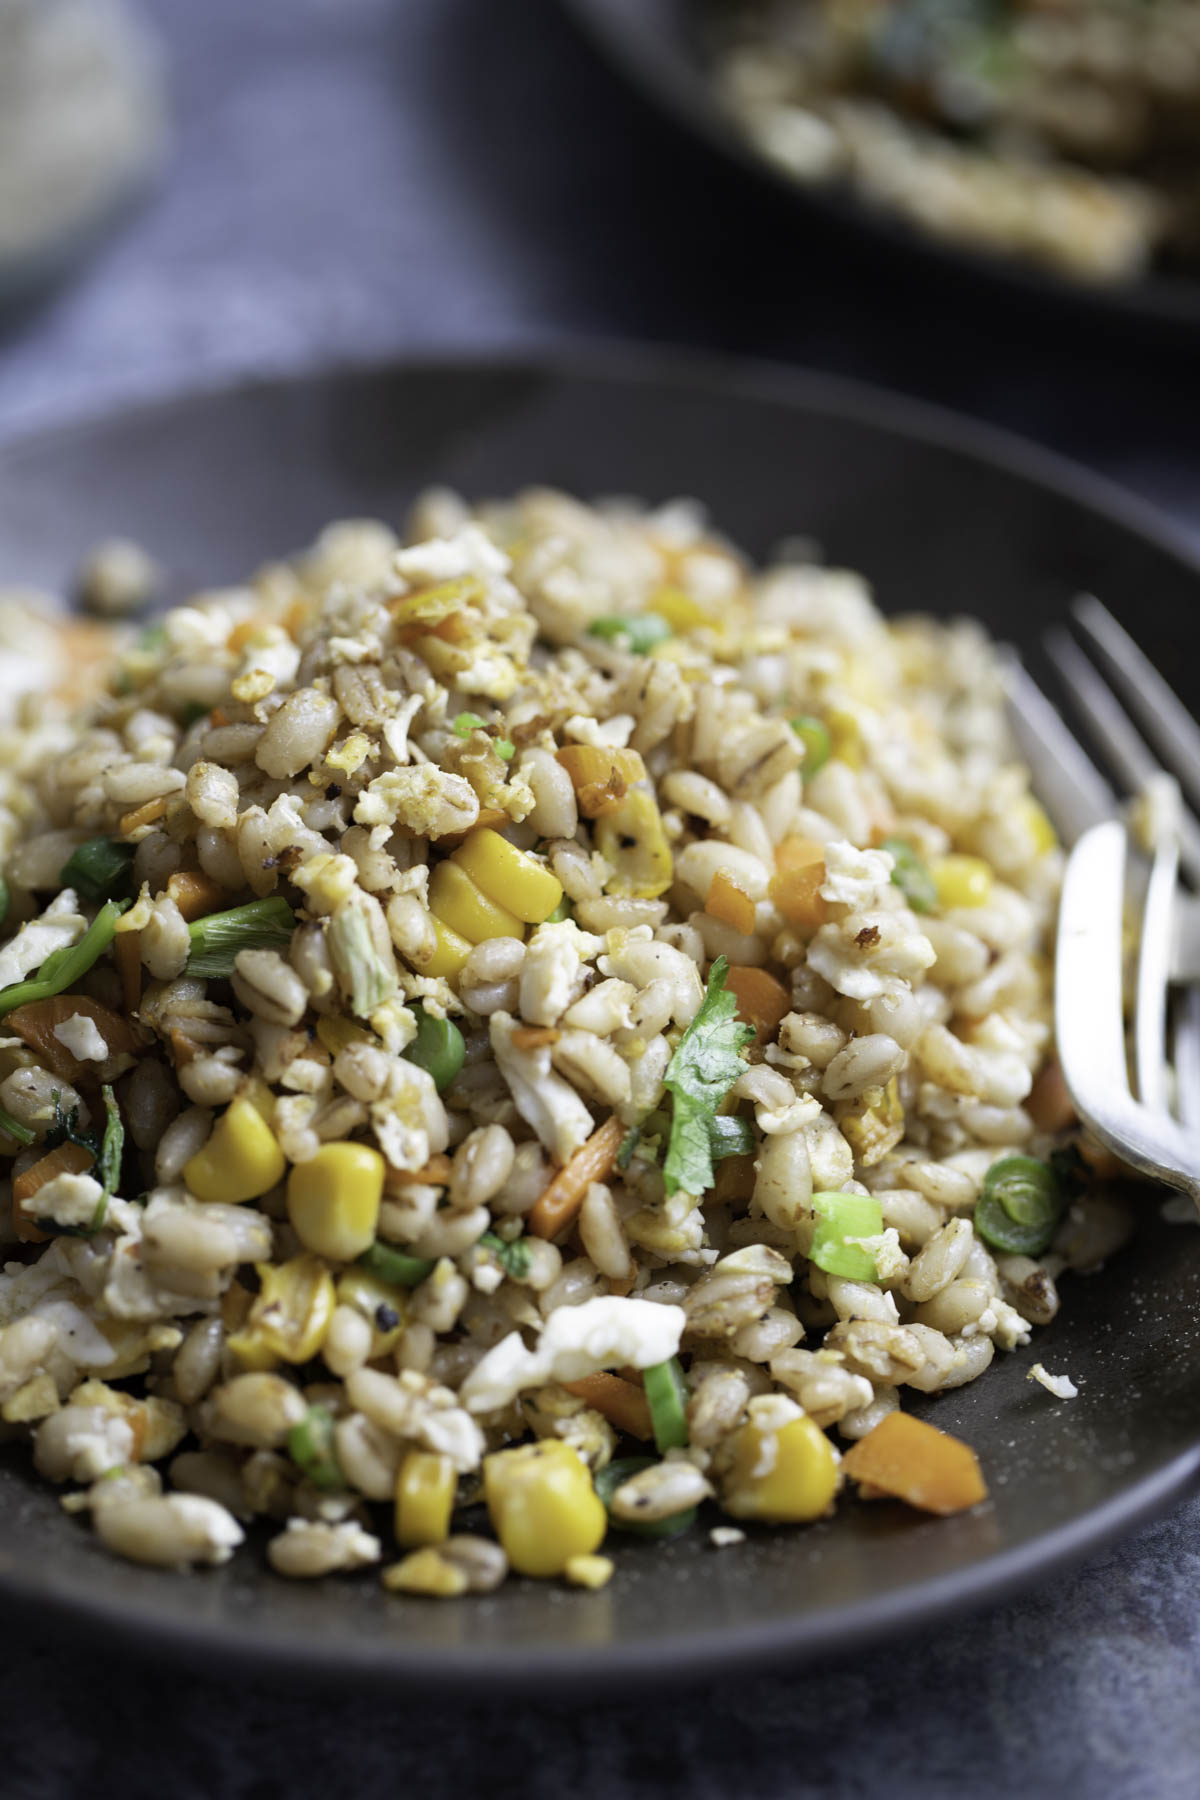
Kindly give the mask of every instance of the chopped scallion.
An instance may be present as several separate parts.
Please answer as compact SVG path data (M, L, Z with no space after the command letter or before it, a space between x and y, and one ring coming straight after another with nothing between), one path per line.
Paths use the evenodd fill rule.
M644 1385L650 1411L655 1443L660 1453L688 1445L688 1434L686 1411L688 1394L681 1363L674 1357L644 1370Z
M999 1159L987 1169L973 1219L979 1235L994 1248L1010 1254L1038 1256L1049 1246L1065 1209L1066 1199L1057 1172L1048 1164L1026 1155L1010 1155Z
M78 846L60 872L59 879L62 886L73 888L87 901L97 905L106 900L129 898L132 886L132 874L135 846L100 835Z
M817 1220L809 1255L810 1260L827 1273L853 1280L877 1281L878 1273L875 1257L860 1244L847 1240L877 1237L883 1232L882 1207L874 1196L834 1192L819 1192L812 1195L812 1206Z
M415 1257L378 1240L357 1258L359 1265L387 1285L408 1288L415 1287L431 1273L435 1266L433 1259Z
M478 1241L480 1246L492 1252L508 1275L517 1280L522 1280L528 1275L532 1262L530 1245L523 1236L508 1242L494 1233L486 1231Z
M756 1148L755 1136L749 1121L736 1116L716 1115L709 1122L712 1161L716 1163L727 1157L753 1154Z
M890 881L899 888L913 911L919 913L929 913L937 904L937 889L929 868L910 843L898 837L889 837L881 841L880 848L891 853L894 864Z
M290 1429L288 1447L292 1460L314 1486L324 1491L340 1490L345 1484L336 1456L333 1414L324 1405L311 1405L304 1418Z
M830 758L832 746L830 732L821 720L811 715L797 715L788 721L804 746L805 756L801 771L806 780L815 775Z
M226 979L234 973L236 954L245 949L287 949L296 923L292 909L282 897L272 896L221 912L209 914L189 925L191 950L185 970L185 974L204 979Z
M596 1472L593 1478L594 1488L609 1514L609 1524L616 1530L647 1538L674 1538L690 1528L696 1520L698 1508L692 1507L658 1520L637 1521L616 1517L611 1510L612 1498L618 1488L645 1469L654 1466L654 1458L636 1456L614 1460Z
M515 754L515 744L507 738L499 738L493 741L493 747L497 755L506 762L511 760Z
M588 629L588 634L609 641L625 639L630 652L643 655L673 635L672 628L665 618L652 612L628 615L606 615L593 620Z
M34 1143L35 1133L22 1124L5 1109L0 1106L0 1132L24 1146Z
M479 729L486 729L486 722L479 714L469 711L463 711L456 716L452 724L452 729L456 736L464 740L470 737L472 732Z
M0 1017L27 1003L43 1000L68 990L87 973L112 942L117 921L129 903L109 900L100 910L82 939L74 945L56 950L45 959L37 973L0 991Z

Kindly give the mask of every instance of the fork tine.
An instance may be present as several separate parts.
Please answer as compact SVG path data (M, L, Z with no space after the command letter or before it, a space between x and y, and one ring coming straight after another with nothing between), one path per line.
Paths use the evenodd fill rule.
M1114 683L1196 805L1200 805L1200 727L1150 660L1103 604L1092 595L1082 595L1075 600L1071 610L1082 633L1103 652Z
M1165 1115L1169 1110L1166 1053L1167 998L1172 938L1172 918L1177 895L1179 848L1176 832L1169 828L1158 838L1143 908L1137 980L1134 1041L1138 1093L1144 1105Z
M1200 1132L1200 986L1192 985L1182 992L1177 1012L1174 1054L1176 1080L1177 1108L1181 1121L1187 1129Z
M1024 759L1035 772L1037 791L1064 841L1072 844L1087 828L1116 813L1117 803L1113 791L1054 707L1028 673L1015 650L1006 646L1002 652L1002 669L1011 725Z
M1065 686L1088 721L1117 772L1130 790L1136 791L1163 771L1104 679L1065 631L1056 629L1046 633L1045 643ZM1189 811L1182 808L1179 823L1180 857L1190 877L1200 882L1200 825Z

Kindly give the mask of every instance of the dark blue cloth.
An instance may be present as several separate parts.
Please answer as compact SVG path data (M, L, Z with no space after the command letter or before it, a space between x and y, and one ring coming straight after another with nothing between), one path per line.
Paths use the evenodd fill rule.
M168 54L177 135L171 169L154 198L74 281L0 331L0 432L145 395L256 372L460 345L533 345L592 335L690 343L849 371L989 417L1078 455L1171 510L1200 539L1200 442L1195 425L1195 357L1182 342L1086 332L1067 314L1044 317L962 285L916 279L832 236L803 233L789 209L674 134L598 64L548 0L146 0ZM0 1709L0 1792L9 1800L100 1794L242 1800L468 1794L614 1800L661 1794L699 1800L890 1796L895 1800L1193 1800L1200 1787L1200 1501L1192 1500L1121 1548L994 1614L901 1642L833 1670L727 1677L718 1690L586 1709L509 1704L489 1710L286 1695L265 1681L252 1691L75 1652L68 1643L6 1643L5 1703Z

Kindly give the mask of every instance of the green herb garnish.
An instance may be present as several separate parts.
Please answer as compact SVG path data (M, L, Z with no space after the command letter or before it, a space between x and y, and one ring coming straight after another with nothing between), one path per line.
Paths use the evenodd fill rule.
M234 973L236 954L245 949L287 949L295 927L295 918L291 908L282 897L274 896L203 917L188 926L191 949L184 973L202 979L226 979Z
M470 737L471 733L476 730L486 730L486 721L479 715L470 711L463 711L456 716L452 724L452 729L456 736L464 740Z
M815 775L825 764L831 755L832 745L829 730L820 719L809 715L797 715L788 721L803 744L806 751L801 773L807 779Z
M725 1128L715 1126L717 1109L746 1066L739 1052L754 1040L754 1030L737 1019L737 999L725 986L728 970L727 958L719 957L712 965L703 1002L694 1020L685 1030L667 1068L664 1083L673 1097L669 1144L663 1166L664 1180L668 1195L681 1190L698 1197L713 1185L714 1136L720 1146Z
M11 1138L23 1146L28 1146L34 1142L36 1134L31 1130L22 1124L5 1109L0 1106L0 1132Z
M415 1287L431 1273L435 1266L434 1259L420 1258L401 1251L377 1239L357 1260L359 1265L387 1285L408 1288Z
M509 1242L504 1240L494 1233L486 1231L478 1241L480 1246L492 1252L510 1277L520 1281L528 1275L532 1261L530 1245L523 1236Z
M416 1035L403 1052L405 1058L428 1072L439 1092L444 1091L461 1071L465 1057L465 1042L457 1024L446 1018L436 1018L419 1007L413 1007L418 1023Z

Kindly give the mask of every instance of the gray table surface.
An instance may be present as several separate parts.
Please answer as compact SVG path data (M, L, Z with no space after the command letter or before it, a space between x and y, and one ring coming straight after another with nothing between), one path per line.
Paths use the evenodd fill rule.
M0 324L0 432L231 376L439 347L532 346L594 335L683 342L849 371L992 418L1085 459L1167 508L1200 540L1200 444L1195 427L1195 355L1183 345L1081 331L1068 314L1044 319L961 286L931 287L833 240L799 240L784 210L661 126L598 65L547 0L146 0L169 54L177 144L165 184L70 285ZM249 1690L87 1655L61 1642L6 1644L6 1705L0 1709L0 1794L19 1800L105 1792L260 1799L404 1791L581 1796L852 1796L1189 1800L1200 1790L1200 1499L1192 1499L1127 1544L999 1610L824 1670L725 1680L717 1689L591 1708L417 1706L289 1697L265 1678Z

